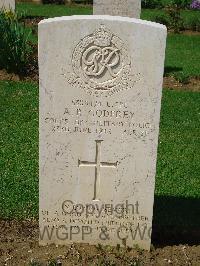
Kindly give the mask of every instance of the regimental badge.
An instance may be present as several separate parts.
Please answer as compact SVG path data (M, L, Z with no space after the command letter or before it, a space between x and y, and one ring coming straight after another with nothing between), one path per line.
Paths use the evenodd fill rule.
M131 60L129 54L128 49L122 40L111 32L105 25L100 25L100 27L92 34L84 38L78 43L73 52L72 57L72 63L73 73L67 78L69 83L73 86L78 86L85 90L87 93L99 95L110 96L113 94L122 90L129 89L131 85L130 84Z

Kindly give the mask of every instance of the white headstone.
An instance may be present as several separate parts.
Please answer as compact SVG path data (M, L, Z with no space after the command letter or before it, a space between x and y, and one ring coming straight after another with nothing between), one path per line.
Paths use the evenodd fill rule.
M157 150L163 74L165 52L166 32L166 27L159 24L135 19L105 16L71 16L44 20L39 23L39 58L40 80L40 245L53 243L61 245L74 242L81 242L93 244L126 245L132 247L136 244L145 249L150 249Z
M15 0L0 0L0 9L10 10L14 11L15 9Z
M140 18L141 8L141 0L93 0L93 14L96 15L108 15L119 16L135 18Z

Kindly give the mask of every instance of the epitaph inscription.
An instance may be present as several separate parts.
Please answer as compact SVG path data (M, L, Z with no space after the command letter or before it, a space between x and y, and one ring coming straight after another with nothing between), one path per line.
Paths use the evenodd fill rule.
M75 242L94 244L130 246L138 245L142 248L150 249L157 150L164 58L166 34L166 28L158 24L127 18L104 16L74 16L45 20L39 23L39 58L40 80L40 244L67 244Z

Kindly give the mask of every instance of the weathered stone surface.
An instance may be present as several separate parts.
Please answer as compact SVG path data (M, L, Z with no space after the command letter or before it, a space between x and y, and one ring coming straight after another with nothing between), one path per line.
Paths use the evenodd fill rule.
M158 137L166 36L166 28L159 24L128 18L104 16L72 16L45 20L39 23L39 57L40 79L40 234L40 244L65 244L74 242L97 243L113 245L119 244L130 246L137 244L142 248L149 249L151 240L151 232ZM144 233L144 237L140 235L138 230ZM50 237L46 236L49 229Z
M94 0L93 3L93 14L96 15L106 15L121 16L135 18L140 18L141 8L141 0Z
M14 12L15 8L15 0L0 0L0 9L2 9L2 8L6 10L13 10Z

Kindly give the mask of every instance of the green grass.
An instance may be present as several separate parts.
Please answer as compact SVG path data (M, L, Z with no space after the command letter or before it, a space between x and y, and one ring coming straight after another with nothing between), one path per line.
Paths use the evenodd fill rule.
M167 39L166 60L165 66L166 68L166 74L173 75L184 78L185 77L200 76L200 35L196 36L187 36L179 34L170 34ZM92 14L92 10L91 7L85 6L70 6L48 5L39 5L28 3L18 3L17 6L17 11L20 13L24 12L28 16L40 16L51 17L68 15L79 14ZM165 11L159 10L142 10L142 18L149 20L154 20L155 16L164 12ZM192 17L196 17L200 16L200 11L183 10L182 13L186 20ZM30 39L32 42L37 43L37 35L30 35Z
M75 5L71 6L59 5L51 5L53 4L47 5L42 5L30 3L18 3L16 9L19 14L23 14L26 16L40 16L49 18L50 17L66 16L73 15L85 15L92 14L92 8L87 6L79 6Z
M1 175L0 194L0 216L12 218L38 217L38 89L37 85L23 82L5 82L1 81L0 83L1 139L1 154L0 171ZM199 176L200 170L200 131L199 127L200 119L200 93L188 92L164 91L162 103L161 121L156 184L156 209L159 209L160 203L164 201L165 209L171 200L168 198L173 199L173 205L168 207L171 211L175 211L177 207L186 205L176 203L182 199L186 199L188 207L188 200L200 200L200 180ZM159 223L161 223L159 214L164 210L162 208L155 216ZM173 217L164 211L164 213L168 220L173 219L172 223L175 222ZM199 220L193 216L190 216L195 223ZM179 218L183 223L183 217ZM166 196L168 200L165 200Z
M17 5L17 9L16 9L18 13L23 14L27 16L41 16L49 18L50 17L64 16L75 15L91 15L92 13L92 8L91 6L75 5L70 6L58 5L42 5L30 3L18 3ZM145 20L155 21L155 16L165 14L164 10L156 9L142 9L142 11L141 18ZM181 14L184 20L187 20L191 18L198 18L200 15L200 11L187 10L183 10L182 9Z
M190 36L178 34L169 34L167 40L166 58L165 63L165 69L166 73L179 75L179 74L183 73L184 76L200 76L200 35L197 36L193 35Z
M154 222L157 226L162 227L163 234L168 226L171 228L176 228L176 234L174 235L177 239L184 231L189 232L196 230L199 230L200 218L199 214L200 198L200 125L200 93L168 91L164 91L164 96L162 102L161 120L160 129L159 145L157 167L156 187L154 213Z
M1 138L0 147L0 177L0 216L7 217L22 217L33 216L37 214L38 202L38 90L37 86L28 83L4 82L0 82L0 111L1 115L0 122L1 127L0 140Z
M157 9L143 9L141 15L141 19L152 21L155 21L155 17L158 16L166 14L167 13L163 10ZM195 18L199 18L200 14L200 11L186 10L181 10L181 16L186 24L188 20Z
M159 148L158 157L157 174L156 195L161 196L186 197L200 198L200 177L199 179L200 168L200 93L188 92L181 92L166 90L164 94L162 101Z

